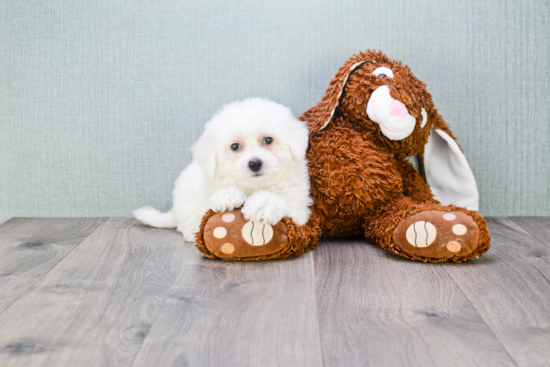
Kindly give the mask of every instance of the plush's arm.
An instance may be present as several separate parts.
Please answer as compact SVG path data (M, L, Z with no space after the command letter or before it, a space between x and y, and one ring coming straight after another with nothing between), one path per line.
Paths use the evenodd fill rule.
M398 165L398 169L401 174L403 181L404 195L411 198L417 202L428 202L439 203L434 198L429 186L411 164L406 161L400 161Z

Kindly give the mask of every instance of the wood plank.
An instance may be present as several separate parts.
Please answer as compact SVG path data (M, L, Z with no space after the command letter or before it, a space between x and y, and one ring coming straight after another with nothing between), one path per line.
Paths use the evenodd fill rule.
M524 230L543 244L550 247L550 217L509 217L509 219L520 226Z
M0 359L6 366L127 366L131 364L140 346L164 301L181 268L183 254L191 245L185 243L181 235L171 230L159 230L135 224L135 219L116 218L105 222L27 292L0 315Z
M211 260L193 251L188 251L186 263L160 314L148 335L133 366L314 366L322 365L315 300L312 253L307 253L295 259L255 262L232 262Z
M492 239L492 246L488 253L479 260L457 266L452 266L444 268L459 286L517 363L521 366L550 365L550 248L537 240L513 221L507 218L487 218Z
M33 284L53 268L105 220L104 218L14 218L0 226L0 314L11 304L30 288Z
M317 302L324 362L326 366L514 366L514 362L492 332L461 291L445 271L448 264L432 264L402 259L374 245L367 244L364 240L330 239L322 242L314 254Z

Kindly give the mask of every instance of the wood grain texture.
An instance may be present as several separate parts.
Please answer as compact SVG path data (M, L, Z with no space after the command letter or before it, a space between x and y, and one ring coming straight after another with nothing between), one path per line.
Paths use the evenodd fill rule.
M130 366L135 356L180 270L186 244L178 232L167 230L157 230L135 224L134 219L109 219L85 240L49 273L0 315L0 359L2 366Z
M542 245L550 246L550 217L509 217L508 219L517 224L525 231L529 233L533 237L537 239Z
M14 218L0 226L0 314L12 303L25 292L37 281L53 268L106 219L100 218L42 218L38 219L20 218Z
M325 366L511 366L515 364L492 332L465 296L445 271L445 265L410 261L399 258L376 246L368 244L361 240L324 240L314 253L318 315Z
M100 219L14 219L0 226L0 269L11 269L11 279L1 285L0 299L17 296L0 312L0 366L322 366L550 366L550 273L547 218L487 218L491 227L492 247L482 258L461 264L430 264L402 259L362 240L325 239L316 250L294 259L263 262L226 262L207 259L175 231L155 229L137 224L133 219L117 218L104 221Z
M194 250L187 253L188 258L179 277L153 327L149 333L133 366L321 366L322 362L316 310L312 253L307 253L295 259L259 262L231 262L211 260Z
M519 225L508 218L488 218L492 243L491 250L479 260L459 266L445 266L446 271L454 280L519 366L550 366L550 248L539 241ZM524 224L531 221L527 218Z

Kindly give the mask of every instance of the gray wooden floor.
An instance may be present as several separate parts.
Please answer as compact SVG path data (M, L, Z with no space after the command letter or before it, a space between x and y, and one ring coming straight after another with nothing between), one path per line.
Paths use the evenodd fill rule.
M0 226L0 366L413 366L527 366L550 365L550 218L490 218L492 245L491 251L480 259L462 264L432 264L401 259L361 240L324 240L316 250L291 260L240 263L208 260L173 230L154 229L138 224L132 218L73 219L13 219Z

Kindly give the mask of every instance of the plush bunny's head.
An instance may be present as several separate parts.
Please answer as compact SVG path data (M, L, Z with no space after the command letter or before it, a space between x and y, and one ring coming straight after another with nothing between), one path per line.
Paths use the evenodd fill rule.
M312 135L326 128L336 116L343 116L360 132L367 133L378 143L401 155L408 156L420 153L428 140L431 128L435 122L437 114L425 84L413 75L409 67L398 61L391 60L380 52L368 51L354 56L343 65L337 73L321 103L317 107L321 107L315 119L308 119Z
M312 137L340 121L347 121L367 139L388 150L401 158L424 153L423 164L427 182L431 185L432 193L444 204L455 204L477 209L477 189L472 172L462 152L448 126L437 112L425 84L414 76L409 67L399 61L391 60L382 53L369 50L353 56L339 69L321 101L301 116L307 123Z

